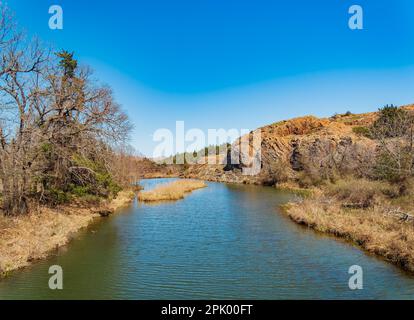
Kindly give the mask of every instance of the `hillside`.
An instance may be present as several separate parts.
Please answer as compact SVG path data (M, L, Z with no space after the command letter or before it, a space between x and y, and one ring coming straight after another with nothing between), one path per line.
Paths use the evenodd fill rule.
M204 164L190 166L184 173L186 177L222 182L249 183L271 185L288 180L297 180L305 169L311 170L310 166L319 167L321 171L328 170L334 166L341 166L350 171L363 170L368 158L374 154L377 146L375 142L363 135L364 129L373 124L378 116L377 112L361 114L351 114L337 115L330 118L317 118L312 115L274 123L260 128L262 141L261 146L262 169L258 175L254 176L244 175L242 171L250 165L236 152L240 139L233 144L232 149L239 158L241 165L225 166L223 161L227 158L222 155L218 160L216 165ZM402 108L413 111L414 105L410 105Z
M261 157L261 169L259 174L250 176L243 174L250 166L250 161L239 153L239 140L232 145L230 152L240 161L240 165L224 165L225 154L220 157L221 164L213 165L204 164L190 166L184 173L189 177L215 181L272 185L298 192L302 195L298 200L285 205L283 211L295 222L313 229L342 238L409 271L414 273L414 209L413 205L414 181L414 104L402 107L386 106L377 112L362 114L345 114L321 119L311 116L307 116L276 123L260 128L262 140L259 148L250 150L250 156Z

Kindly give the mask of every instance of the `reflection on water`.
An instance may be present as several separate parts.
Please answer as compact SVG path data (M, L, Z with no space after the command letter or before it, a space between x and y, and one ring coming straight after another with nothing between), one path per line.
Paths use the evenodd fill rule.
M135 202L132 207L107 219L102 219L80 234L70 245L48 260L39 262L0 282L0 298L41 299L209 299L259 299L326 298L330 299L347 298L412 298L414 290L414 279L396 268L344 242L320 235L295 224L277 211L277 207L292 198L291 194L266 187L209 183L207 188L194 191L183 200L149 205ZM64 291L53 291L48 288L48 267L55 264L62 265L64 273ZM356 264L364 268L364 289L359 291L348 290L348 268ZM166 179L155 179L142 182L147 190Z

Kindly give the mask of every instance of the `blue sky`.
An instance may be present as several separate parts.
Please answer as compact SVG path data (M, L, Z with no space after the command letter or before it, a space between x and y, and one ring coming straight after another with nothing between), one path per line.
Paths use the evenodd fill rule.
M91 65L99 79L113 87L117 99L132 118L135 127L131 143L143 153L151 155L156 142L152 142L152 135L159 127L174 130L176 121L184 120L186 129L197 128L251 129L283 119L309 114L329 116L336 112L357 112L372 111L387 103L401 104L414 103L414 0L292 0L288 1L268 0L163 0L139 1L17 0L7 0L8 4L15 13L19 23L31 35L35 35L58 48L74 51L81 63ZM364 30L351 31L348 27L348 8L355 3L364 8ZM49 30L49 5L60 4L64 12L64 30Z

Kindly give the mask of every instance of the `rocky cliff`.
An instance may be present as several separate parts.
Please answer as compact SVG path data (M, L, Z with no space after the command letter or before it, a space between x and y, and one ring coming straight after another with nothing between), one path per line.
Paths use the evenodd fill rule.
M308 171L317 170L319 175L326 171L331 170L335 167L355 173L364 170L364 166L375 153L376 143L363 134L377 117L377 112L362 114L350 114L336 115L330 118L317 118L313 116L307 116L279 122L259 128L261 135L261 144L249 151L252 158L260 151L261 161L259 173L254 175L246 175L245 171L251 166L251 159L247 160L239 151L240 139L235 142L227 155L221 155L216 157L217 164L203 164L191 165L183 172L182 176L213 181L270 185L283 181L294 179L298 179L304 170ZM229 165L224 162L231 157L240 160L238 164ZM414 111L414 104L403 108Z

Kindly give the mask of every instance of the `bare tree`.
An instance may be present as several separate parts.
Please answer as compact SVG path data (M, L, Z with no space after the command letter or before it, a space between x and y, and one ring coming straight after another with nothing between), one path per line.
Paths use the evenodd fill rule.
M328 139L323 137L317 138L310 144L306 144L300 152L302 156L301 160L304 170L308 177L316 182L324 180L330 180L346 176L351 176L364 177L369 175L375 159L375 144L371 144L366 141L355 141L350 137L345 136L336 139L330 138Z
M379 117L371 128L370 133L373 138L378 141L379 147L375 169L377 177L387 179L396 182L402 182L413 175L414 171L414 115L411 111L396 107L392 105L386 106L379 111Z
M32 104L37 91L37 79L42 68L47 59L45 53L40 47L37 41L26 42L21 34L14 31L7 9L1 8L0 11L2 15L0 26L2 30L0 31L1 39L0 67L1 125L0 135L1 147L0 159L1 165L1 171L0 176L2 183L3 205L4 211L12 214L18 212L26 212L28 208L26 189L28 189L31 163L31 150L36 138L32 135L33 131L31 119L32 115Z
M56 190L67 190L71 184L79 185L96 184L99 180L98 171L106 173L109 169L108 160L115 144L125 141L132 126L118 104L114 102L110 88L101 85L91 80L91 71L87 68L80 68L72 53L63 50L55 55L50 54L50 50L45 50L37 40L26 40L22 34L16 31L9 12L6 7L0 4L0 174L4 213L10 215L27 212L30 200L49 201L50 195Z

